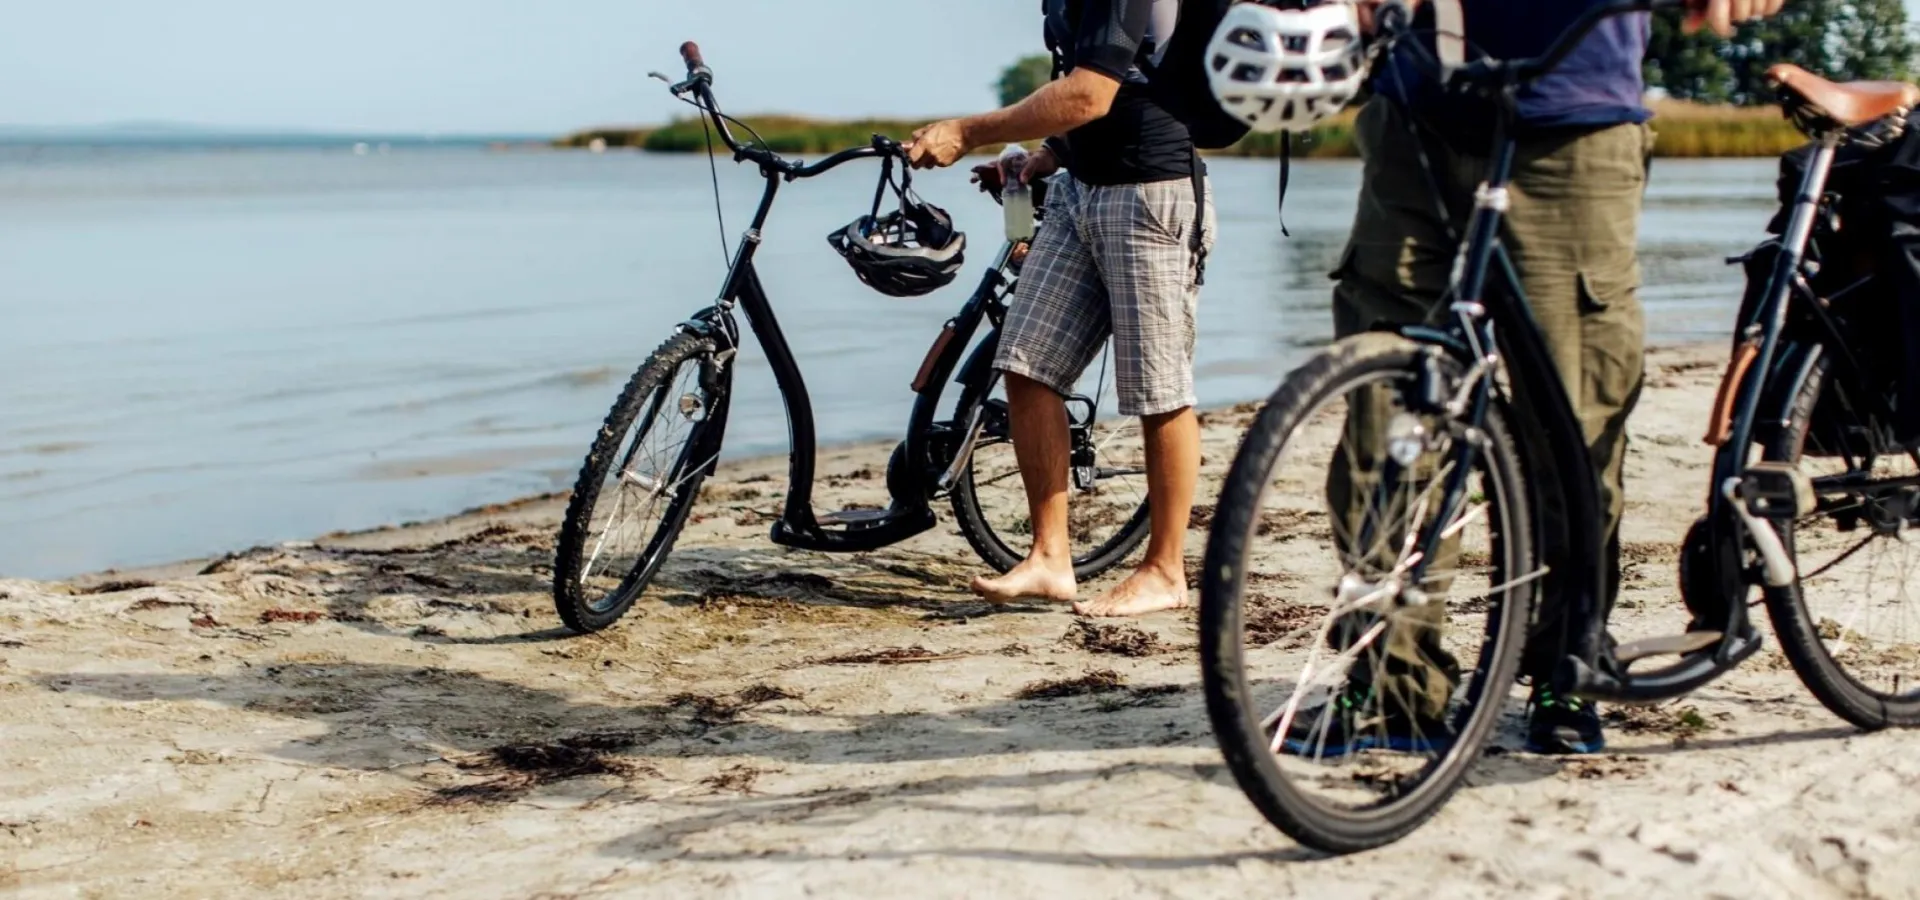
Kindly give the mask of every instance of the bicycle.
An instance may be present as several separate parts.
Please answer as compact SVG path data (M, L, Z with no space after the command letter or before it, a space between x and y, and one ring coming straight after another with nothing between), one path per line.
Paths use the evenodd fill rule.
M1539 59L1468 62L1440 83L1487 98L1499 112L1487 177L1474 198L1443 320L1345 339L1290 375L1257 416L1222 489L1206 554L1201 598L1203 680L1211 723L1236 782L1268 820L1304 845L1340 854L1380 847L1412 832L1442 808L1493 738L1528 650L1557 662L1550 683L1561 695L1631 704L1685 696L1739 666L1762 647L1747 608L1757 590L1797 674L1829 709L1861 728L1920 725L1920 686L1871 678L1876 666L1904 664L1857 651L1872 645L1852 628L1809 613L1807 583L1860 551L1836 546L1828 532L1896 540L1920 522L1920 457L1889 442L1885 393L1850 345L1840 320L1869 293L1859 285L1841 286L1808 248L1829 205L1824 189L1836 146L1901 119L1920 96L1911 86L1840 86L1779 69L1781 102L1818 145L1763 292L1747 311L1716 419L1717 455L1707 511L1684 545L1681 586L1698 619L1686 633L1616 645L1607 630L1601 492L1584 436L1500 237L1515 155L1516 91L1555 68L1607 17L1679 7L1680 0L1635 0L1594 7ZM1420 710L1421 698L1377 690L1368 702L1397 709L1339 707L1351 674L1378 685L1397 654L1448 674L1442 713ZM1438 70L1432 55L1410 39L1406 7L1384 7L1373 59L1405 46L1419 64ZM1329 533L1335 553L1287 552L1288 573L1262 570L1251 545L1262 534L1292 543ZM1335 586L1323 603L1271 595L1301 577ZM1279 468L1292 455L1327 473L1327 452L1344 478L1288 478ZM1329 752L1328 731L1345 715L1366 738ZM1811 459L1837 460L1839 472L1811 478L1801 465ZM1253 665L1299 673L1289 680L1253 677ZM1804 573L1795 561L1817 551L1834 559ZM1567 513L1550 529L1541 512L1551 502ZM1513 383L1527 387L1532 409L1514 405ZM1634 665L1666 656L1674 661L1642 672ZM1879 471L1904 460L1900 475Z
M883 160L882 192L888 187L892 164L907 162L900 144L883 136L810 165L784 158L758 141L743 145L728 126L741 123L722 112L711 90L714 76L691 41L680 48L689 76L668 90L695 107L739 163L755 164L766 184L755 215L738 246L715 304L692 314L637 370L606 417L581 468L557 542L552 594L567 627L581 634L607 628L627 613L652 581L684 528L705 479L715 473L725 437L732 377L742 338L734 310L743 312L772 368L786 408L791 446L788 495L770 536L775 545L833 553L872 551L908 540L937 526L932 503L946 498L962 534L988 564L1004 573L1024 559L1031 535L999 376L991 366L1025 247L1011 242L1002 247L976 290L942 329L910 384L916 397L905 437L892 453L886 472L890 508L814 513L817 437L807 386L753 262L780 184L813 178L857 160ZM1135 424L1100 420L1110 377L1103 363L1090 392L1069 398L1072 478L1078 501L1072 531L1077 576L1096 578L1136 550L1148 533L1143 441ZM962 388L949 419L939 418L939 406L949 382ZM969 355L966 350L984 328L985 336Z

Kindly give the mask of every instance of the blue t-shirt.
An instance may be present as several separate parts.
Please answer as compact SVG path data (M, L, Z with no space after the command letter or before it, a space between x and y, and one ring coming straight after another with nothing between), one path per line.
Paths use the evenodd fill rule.
M1603 126L1649 121L1651 114L1645 107L1642 67L1652 25L1646 13L1614 17L1601 23L1555 72L1529 85L1518 97L1521 121L1526 127ZM1462 0L1469 58L1519 59L1539 56L1548 51L1585 10L1608 0ZM1490 116L1489 111L1462 107L1475 101L1445 96L1411 63L1395 67L1411 88L1411 98L1419 111L1435 117L1482 119ZM1423 7L1418 28L1432 29L1433 13ZM1395 94L1394 85L1381 84L1381 93Z

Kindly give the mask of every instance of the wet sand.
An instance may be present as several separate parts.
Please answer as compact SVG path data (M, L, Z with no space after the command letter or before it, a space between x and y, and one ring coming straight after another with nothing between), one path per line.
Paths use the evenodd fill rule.
M1486 760L1441 817L1403 843L1372 854L1330 860L1294 845L1257 815L1224 772L1199 698L1194 614L1171 612L1111 630L1088 629L1057 608L988 608L963 592L980 565L950 525L896 549L849 558L783 551L764 540L782 491L783 459L725 467L656 587L624 623L598 637L561 631L547 592L560 497L533 498L430 522L65 583L0 581L0 890L19 896L1227 896L1920 896L1920 734L1859 735L1817 705L1771 647L1736 674L1683 702L1616 715L1612 753L1575 761L1508 752ZM1676 545L1701 498L1709 452L1697 442L1721 362L1711 348L1656 352L1631 464L1627 588L1617 629L1628 636L1674 630L1683 620L1674 587ZM886 447L851 447L823 458L823 507L883 501ZM1208 415L1204 503L1210 503L1251 412L1243 408Z

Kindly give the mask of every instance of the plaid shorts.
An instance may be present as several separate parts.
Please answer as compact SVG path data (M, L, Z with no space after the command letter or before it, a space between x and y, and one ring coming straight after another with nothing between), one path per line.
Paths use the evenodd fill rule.
M1030 378L1065 396L1073 395L1076 382L1112 335L1120 414L1149 417L1195 406L1193 365L1196 335L1198 261L1192 241L1197 209L1191 179L1132 185L1090 186L1064 173L1051 180L1045 221L1025 262L994 360L997 370ZM1216 230L1209 186L1208 218L1204 238L1210 248Z

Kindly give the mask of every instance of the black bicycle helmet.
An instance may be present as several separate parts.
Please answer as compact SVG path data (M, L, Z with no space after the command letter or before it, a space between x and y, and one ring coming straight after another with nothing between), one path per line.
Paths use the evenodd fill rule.
M924 296L953 282L964 264L965 234L956 230L947 212L921 200L911 189L911 173L903 170L903 178L897 186L892 179L893 156L886 158L872 212L827 236L830 244L851 265L859 280L884 295L903 298ZM881 216L879 209L890 187L898 195L900 207Z

